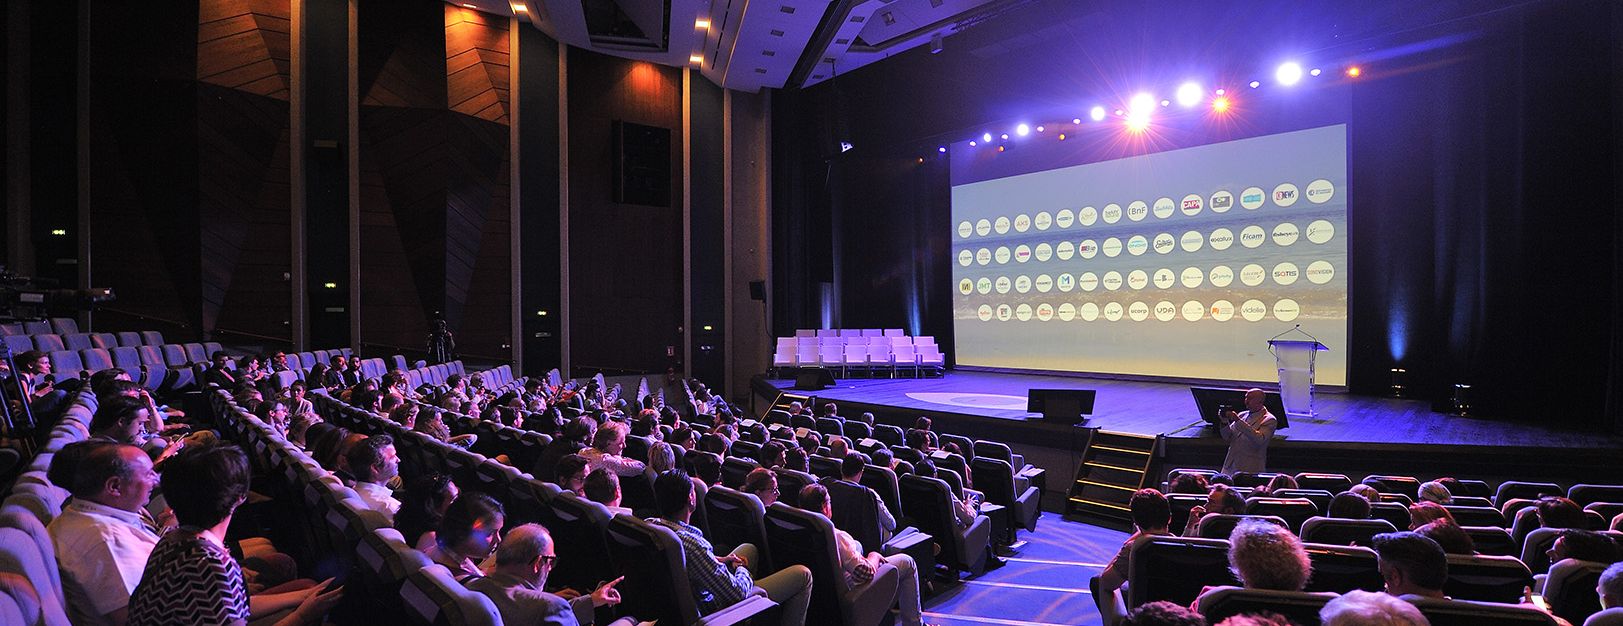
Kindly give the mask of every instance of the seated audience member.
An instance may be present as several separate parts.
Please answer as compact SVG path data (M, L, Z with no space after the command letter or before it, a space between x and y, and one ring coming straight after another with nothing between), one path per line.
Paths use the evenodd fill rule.
M920 600L920 581L918 567L910 555L902 554L887 557L875 552L865 552L863 545L845 531L835 528L834 533L841 568L845 575L847 588L859 587L871 581L879 568L887 562L895 567L899 576L896 599L901 623L907 626L920 626L924 623ZM813 483L803 487L798 495L801 508L821 514L828 519L833 517L829 492L823 485Z
M165 534L155 545L128 603L128 623L133 626L169 624L244 623L253 615L265 617L287 612L276 624L286 626L316 623L341 600L343 591L324 584L288 593L248 596L242 570L225 545L227 528L237 507L246 499L250 472L246 456L237 447L215 443L188 447L170 460L159 482L180 527Z
M305 440L303 448L317 464L330 471L332 466L329 455L335 450L339 439L348 435L347 429L328 423L322 422L311 425L305 432Z
M761 468L770 469L784 465L786 459L787 447L782 443L773 439L762 445L757 457L757 460Z
M793 447L786 450L784 457L785 461L782 467L787 469L806 473L810 473L808 452L805 448L797 447Z
M78 463L92 451L102 446L113 445L114 442L85 440L67 444L52 457L47 472L47 480L52 484L71 493L74 489L74 483L78 475Z
M477 440L477 435L472 433L452 435L448 426L445 422L444 413L438 410L431 409L425 412L418 412L413 430L424 434L438 441L465 449L471 447Z
M1372 486L1362 483L1351 485L1348 491L1355 494L1362 496L1369 502L1373 503L1380 502L1382 499L1379 490Z
M923 452L927 453L932 451L939 447L939 441L937 435L932 429L932 421L927 416L921 416L916 419L913 427L909 432L915 431L924 433L924 447L915 446L909 443L909 447L913 447Z
M925 430L911 429L904 434L904 442L907 447L916 450L922 454L927 456L934 451L935 447L931 442L931 433Z
M1580 506L1575 502L1565 497L1553 496L1545 496L1540 498L1536 506L1536 514L1542 528L1586 529L1588 525L1587 520Z
M1118 626L1207 626L1207 621L1202 615L1189 608L1167 601L1157 601L1143 604L1131 610L1118 622Z
M239 379L246 382L257 385L269 378L269 372L264 369L264 361L257 355L250 354L237 359Z
M289 403L290 413L293 419L303 416L315 415L313 404L307 397L307 384L301 380L295 380L287 389L287 399Z
M959 495L949 488L948 492L957 525L962 528L968 527L973 524L978 516L979 501L972 503L960 499ZM925 477L932 478L937 478L937 470L934 464L929 458L921 460L915 468L915 474Z
M694 471L694 478L711 487L720 484L722 479L722 463L719 456L705 455L698 455L692 459L692 467Z
M837 405L833 402L826 402L821 408L821 412L819 416L843 421L845 419L839 415Z
M547 579L558 557L550 534L539 524L524 524L509 531L495 554L495 566L490 575L473 581L467 585L469 589L487 596L497 608L504 624L511 626L575 626L593 623L596 608L613 606L620 603L621 597L615 586L622 578L605 583L589 594L576 596L571 601L544 591ZM636 620L623 616L608 626L632 626Z
M251 413L258 408L259 403L263 401L263 393L257 388L250 385L239 385L232 393L233 399L242 409Z
M894 457L894 452L887 447L881 446L872 451L869 462L876 466L890 469L898 474L906 473L898 469L898 462Z
M403 396L392 392L381 393L378 405L378 412L385 414L390 414L397 408L405 404L405 400Z
M1471 555L1476 554L1472 538L1457 525L1446 520L1439 519L1422 525L1414 530L1418 534L1430 538L1439 544L1447 554Z
M1226 618L1213 626L1296 626L1291 620L1277 613L1266 611L1257 611L1257 612L1237 614Z
M797 444L800 449L808 454L816 451L822 447L822 435L816 431L807 429L804 433L799 435L794 438L794 443L786 444L786 451L795 449Z
M373 413L382 412L381 401L382 395L375 380L367 379L352 386L347 392L343 394L341 399L345 401L351 406Z
M1368 519L1372 509L1370 501L1359 494L1349 491L1335 494L1327 509L1326 516L1331 518L1352 519Z
M287 354L283 351L277 351L269 358L269 371L273 372L289 371L291 368L287 360Z
M1168 485L1169 493L1182 494L1207 494L1209 490L1209 484L1205 475L1180 473Z
M1131 549L1154 536L1171 536L1169 529L1171 514L1170 504L1165 496L1155 489L1141 489L1134 493L1129 502L1129 508L1135 531L1122 545L1118 552L1092 581L1091 592L1102 614L1111 614L1112 593L1121 587L1129 578L1128 566Z
M759 467L753 469L748 473L742 486L741 491L757 497L764 507L769 507L779 499L780 492L776 475L771 469Z
M1420 501L1432 502L1441 505L1452 504L1452 492L1440 482L1436 481L1428 481L1420 485L1418 489L1418 497Z
M1319 612L1320 621L1325 626L1429 626L1429 622L1416 606L1385 593L1353 590L1328 602Z
M1547 555L1552 566L1562 560L1571 559L1609 564L1623 559L1616 541L1611 537L1598 532L1578 529L1563 529L1547 551Z
M560 459L554 472L558 479L557 484L565 491L574 492L577 496L585 497L584 486L590 470L589 463L585 457L577 454L570 454Z
M838 436L831 436L827 443L830 451L829 453L832 458L843 459L850 451L848 440L844 437ZM803 469L799 471L809 471Z
M1272 494L1282 489L1298 489L1298 484L1294 478L1290 475L1281 473L1276 475L1270 479L1266 486L1267 492Z
M348 454L355 446L366 440L368 436L362 433L352 432L339 441L338 447L334 452L334 465L333 474L342 481L345 486L354 487L355 477L349 466Z
M486 494L478 492L463 492L448 507L436 530L434 544L423 551L432 561L448 568L453 576L465 585L470 581L484 575L482 564L490 555L499 542L505 519L505 511L501 504Z
M385 434L377 434L366 438L349 449L346 456L351 474L355 480L353 488L361 500L375 511L382 514L392 526L402 505L387 484L399 475L399 461L392 436Z
M116 396L103 400L99 403L89 426L91 439L136 445L147 451L148 455L154 455L153 463L159 463L171 457L181 449L186 440L177 438L171 442L159 437L150 437L144 428L150 417L147 405L139 400L123 396Z
M323 386L331 390L345 388L352 386L361 380L347 368L346 357L341 354L333 354L330 358L330 364L323 373L321 380Z
M422 551L435 543L435 532L449 506L459 495L459 489L448 475L436 473L416 477L406 483L399 512L395 516L395 527L407 544Z
M447 389L441 396L437 406L443 409L455 412L466 412L466 405L470 403L466 391L466 381L461 374L452 374L445 379Z
M130 596L140 581L148 556L159 541L161 530L144 508L159 480L149 457L139 448L129 444L85 441L68 445L53 460L51 473L68 475L52 478L66 480L73 497L48 527L61 575L70 619L77 625L124 624Z
M586 459L591 470L606 468L621 476L641 475L647 468L642 461L621 456L624 451L629 428L623 423L611 421L602 425L596 432L593 439L593 446L580 451L579 455Z
M1613 564L1606 568L1600 577L1596 590L1603 608L1603 612L1623 612L1623 562Z
M736 603L751 595L765 595L779 605L783 626L799 626L804 624L812 586L811 571L802 565L793 565L763 578L754 578L759 573L749 569L759 562L757 547L748 543L741 544L726 556L717 556L712 546L699 529L690 525L689 521L696 505L693 483L681 470L673 470L659 475L654 486L660 517L648 519L650 523L663 526L675 533L682 545L691 586L701 614L708 614Z
M799 401L791 401L787 409L788 414L792 417L803 414L804 410L804 405Z
M594 435L597 425L592 419L584 416L565 423L560 435L556 437L546 446L538 457L536 466L532 471L532 475L539 480L553 482L557 481L556 469L560 459L567 455L575 454L587 447Z
M830 492L837 501L849 494L863 494L858 497L868 497L872 499L882 533L882 537L887 540L896 533L897 521L877 492L860 483L868 462L867 456L857 452L847 453L842 459L840 483L848 488ZM850 505L836 501L835 506L844 507Z
M1448 571L1446 555L1442 547L1433 540L1414 532L1401 531L1374 535L1372 543L1378 557L1378 569L1384 580L1386 592L1394 596L1408 596L1438 598L1446 598L1442 590L1448 578Z
M416 422L420 412L420 407L414 403L405 403L396 407L389 412L389 419L402 427L402 428L415 430Z
M1229 474L1220 472L1211 476L1208 480L1209 485L1215 485L1220 484L1232 487L1235 486L1233 477Z
M1439 504L1427 501L1422 501L1409 506L1411 521L1409 530L1413 530L1432 521L1443 520L1457 525L1456 521L1448 510Z
M866 424L870 427L875 426L875 415L871 412L864 412L858 416L857 420Z
M1229 562L1231 571L1245 588L1284 591L1301 591L1311 574L1311 562L1300 539L1288 529L1260 519L1244 519L1239 522L1230 536Z
M285 402L277 397L260 403L254 414L275 432L286 439L291 426L290 419L290 413Z
M211 356L211 365L204 373L204 383L218 386L223 389L235 389L240 381L238 373L231 371L231 359L224 351L216 351Z
M600 468L590 472L585 481L583 489L587 499L605 506L612 515L626 514L631 516L632 510L621 505L621 491L619 477L607 469Z
M1190 537L1197 536L1200 519L1207 514L1220 514L1239 515L1244 513L1246 506L1246 499L1226 484L1216 483L1211 486L1206 505L1197 505L1191 508L1182 536Z
M677 455L676 448L666 441L656 441L649 446L648 453L648 467L656 474L672 469L677 468Z

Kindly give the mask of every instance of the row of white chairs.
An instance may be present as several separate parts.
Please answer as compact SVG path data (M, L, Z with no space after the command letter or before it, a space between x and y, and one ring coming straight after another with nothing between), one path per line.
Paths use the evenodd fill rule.
M868 346L874 349L883 346L916 346L920 347L937 345L934 336L848 336L844 337L779 337L776 341L776 348L802 349L806 348L856 346Z
M933 343L922 345L901 344L895 345L882 344L864 345L860 344L840 345L779 345L775 351L773 366L781 371L785 368L802 367L825 367L834 369L842 375L858 372L875 373L886 369L893 376L902 371L939 373L944 367L945 359L938 346Z
M906 335L902 329L797 329L795 337L814 337L818 338L825 337L901 337Z

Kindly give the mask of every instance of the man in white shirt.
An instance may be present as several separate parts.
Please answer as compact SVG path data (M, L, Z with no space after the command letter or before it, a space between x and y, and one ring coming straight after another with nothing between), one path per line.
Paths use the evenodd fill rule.
M1262 390L1254 388L1245 392L1244 401L1246 411L1238 413L1227 411L1221 415L1220 434L1230 445L1221 472L1232 476L1237 472L1259 473L1265 471L1267 449L1276 428L1276 418L1269 413L1264 403L1265 394Z
M351 474L355 477L354 489L361 500L374 510L382 514L392 524L401 504L387 484L398 475L399 461L392 437L386 434L379 434L368 437L352 446L346 456Z
M915 562L909 555L903 554L884 556L876 552L864 553L863 546L844 530L833 528L841 568L844 572L847 587L858 587L870 582L881 565L888 563L897 569L899 577L896 601L900 614L900 621L905 626L923 626L919 575ZM822 514L825 518L833 518L828 490L822 485L813 483L802 488L799 494L801 508Z
M578 453L588 461L588 472L604 468L620 476L636 476L644 473L645 465L642 461L621 456L625 448L629 427L620 422L607 421L593 435L593 446L582 450Z
M86 442L72 445L93 446L77 464L72 489L73 499L48 527L63 580L69 617L75 625L123 625L126 620L129 598L140 581L149 556L160 538L160 529L144 509L158 480L149 456L137 446L122 443Z
M621 505L622 493L618 476L608 469L599 469L590 472L586 480L584 488L588 500L601 504L613 515L625 514L632 515L634 511Z

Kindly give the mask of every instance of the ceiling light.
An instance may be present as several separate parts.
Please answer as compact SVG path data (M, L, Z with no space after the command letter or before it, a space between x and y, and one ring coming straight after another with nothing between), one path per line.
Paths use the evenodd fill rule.
M697 64L702 64L704 60L703 54L694 54L690 56L690 63Z
M707 30L710 28L711 24L710 20L707 18L698 18L695 22L695 28L701 30Z
M1104 119L1106 115L1106 110L1101 106L1093 106L1089 113L1090 119L1096 122ZM1077 123L1081 123L1079 119Z
M1202 99L1204 95L1203 88L1197 83L1192 81L1181 84L1176 91L1176 99L1179 104L1184 107L1191 107L1199 103Z
M1287 62L1280 65L1276 70L1275 78L1280 84L1288 86L1293 85L1301 80L1303 73L1302 67L1297 62Z

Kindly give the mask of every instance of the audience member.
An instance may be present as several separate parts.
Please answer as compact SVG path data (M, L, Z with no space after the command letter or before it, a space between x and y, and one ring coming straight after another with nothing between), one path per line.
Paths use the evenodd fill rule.
M619 477L605 468L600 468L589 472L583 487L586 499L604 505L612 515L624 514L629 515L633 514L631 509L621 506L622 495ZM639 476L632 479L639 480L644 480Z
M290 412L285 402L277 397L260 403L254 414L269 427L283 438L287 438L291 425L290 418Z
M1296 626L1291 620L1277 613L1265 611L1237 614L1224 619L1213 626Z
M1439 481L1428 481L1420 485L1418 489L1418 498L1422 501L1435 503L1441 505L1452 504L1452 494L1450 490Z
M785 461L782 467L787 469L805 473L809 473L809 458L807 449L799 447L791 447L786 450L784 454Z
M1189 513L1185 527L1182 535L1190 537L1198 535L1199 522L1206 514L1218 514L1239 515L1244 513L1246 506L1246 499L1227 484L1217 483L1211 485L1206 504L1193 506Z
M1623 554L1619 554L1619 547L1613 538L1602 533L1588 530L1570 528L1561 530L1556 539L1546 553L1552 566L1562 560L1571 559L1609 564L1623 559Z
M426 435L440 442L466 449L474 445L477 440L477 435L472 433L452 435L448 426L445 422L445 415L442 411L431 408L425 411L418 412L414 420L415 424L413 430Z
M959 495L949 488L948 493L955 520L959 528L965 528L970 526L975 522L978 515L979 502L967 501L960 499ZM920 476L930 478L937 478L937 468L930 459L926 458L920 460L915 469L915 473Z
M589 445L598 424L590 418L582 416L564 424L561 433L546 446L538 457L535 468L531 472L534 477L540 480L551 482L557 482L556 469L560 460L567 455L575 454Z
M312 403L307 397L307 384L301 380L296 380L287 388L287 397L292 418L296 421L300 416L312 416L316 414Z
M69 444L52 461L51 474L67 473L68 487L73 497L48 527L60 571L69 615L75 625L124 624L130 597L140 580L149 555L159 541L162 531L144 508L159 480L149 457L137 446L120 443L89 441ZM58 460L67 464L58 473Z
M399 511L395 516L395 527L408 545L423 551L435 543L436 530L450 505L459 495L459 489L447 474L434 473L419 476L406 482Z
M1364 497L1368 502L1373 503L1382 501L1381 495L1379 490L1368 484L1361 483L1350 486L1348 492Z
M759 563L757 548L749 543L741 544L727 555L718 557L710 543L699 529L690 525L689 521L696 505L693 483L681 470L673 470L659 475L654 486L660 517L648 519L650 523L663 526L675 533L682 544L690 583L701 614L708 614L736 603L751 595L764 595L779 604L783 626L799 626L804 624L812 586L810 570L801 565L793 565L760 579L754 577L759 573L749 569Z
M1441 505L1431 501L1421 501L1408 506L1411 520L1409 530L1413 530L1433 521L1442 520L1457 524L1451 513Z
M1122 545L1116 554L1092 581L1091 592L1102 614L1106 614L1113 602L1113 593L1129 579L1129 557L1133 548L1154 536L1170 536L1169 526L1171 518L1170 504L1164 495L1155 489L1140 489L1129 499L1129 508L1135 531Z
M1236 485L1231 474L1220 472L1213 475L1208 479L1208 484L1213 485L1220 484L1232 487Z
M672 469L677 468L677 460L676 447L665 441L657 441L648 446L648 467L656 474Z
M692 457L691 464L694 474L693 478L697 479L710 487L720 484L722 479L722 462L719 455L711 454L700 454Z
M1311 563L1300 539L1288 529L1261 519L1242 519L1230 535L1229 563L1231 571L1245 588L1286 591L1301 591L1311 574Z
M1406 596L1445 598L1442 589L1448 578L1447 556L1441 546L1431 539L1414 532L1401 531L1374 535L1372 543L1378 557L1378 569L1384 581L1387 594L1401 597Z
M848 440L844 437L838 436L831 436L827 442L829 449L829 454L832 458L843 459L850 451Z
M773 440L762 445L757 457L760 467L770 469L784 465L787 448L783 443Z
M590 470L589 462L585 457L578 454L569 454L559 460L554 472L558 479L556 483L565 491L574 492L577 496L585 497L584 485Z
M1623 561L1611 565L1604 570L1597 584L1596 590L1603 608L1609 611L1623 609Z
M1203 616L1189 608L1167 601L1156 601L1140 605L1130 611L1118 622L1118 626L1207 626L1207 621Z
M1414 529L1416 533L1431 539L1440 545L1446 554L1472 555L1476 553L1473 539L1454 523L1443 519L1439 519L1422 525Z
M103 400L99 403L89 426L91 439L130 444L138 446L154 457L154 463L160 463L176 454L185 444L186 440L177 437L172 440L149 436L145 427L150 418L148 405L140 400L124 396L115 396Z
M484 575L483 563L490 555L499 542L505 519L505 512L501 503L481 492L464 492L459 495L446 510L436 530L435 543L422 552L433 561L448 568L454 577L465 585L470 581Z
M596 609L621 603L620 593L615 587L624 577L603 584L589 594L579 595L570 600L544 591L547 579L557 560L554 542L545 528L536 524L524 524L509 531L495 554L494 568L489 576L472 581L467 587L490 598L505 624L511 626L575 626L593 623ZM633 618L622 617L608 626L630 626L636 623ZM607 476L614 478L613 473L603 472Z
M879 568L887 563L893 565L898 573L896 605L900 615L900 622L906 626L920 626L924 623L920 599L920 575L915 561L905 553L886 557L876 552L864 552L864 546L844 530L835 528L833 532L841 568L844 572L846 588L860 587L871 581ZM833 518L829 492L823 485L813 483L803 487L798 495L801 508L822 514L826 518Z
M591 470L606 468L621 476L641 475L647 468L642 461L621 456L625 449L628 427L623 423L611 421L602 425L596 432L593 439L593 446L580 451L579 455L586 459Z
M1275 493L1282 489L1298 489L1298 484L1294 477L1288 474L1280 473L1271 478L1266 486L1268 493Z
M1319 616L1323 626L1429 626L1429 622L1416 606L1385 593L1356 590L1352 590L1328 602L1320 611Z
M1353 492L1349 491L1335 494L1326 511L1326 517L1348 519L1368 519L1372 508L1370 501L1363 496Z
M204 373L204 383L217 386L223 389L235 389L240 381L238 374L232 371L230 357L224 351L215 351L210 357L211 365Z
M1204 474L1179 473L1168 485L1169 493L1184 494L1207 494L1209 490L1209 482Z
M1567 498L1558 496L1544 496L1539 499L1536 506L1536 514L1542 528L1586 529L1588 525L1587 520L1580 506L1575 502Z
M377 434L366 438L350 448L346 454L349 470L355 481L353 488L361 500L392 524L403 503L394 497L393 491L388 487L388 483L399 475L399 461L393 439L389 434Z
M741 490L746 493L756 496L764 507L769 507L779 499L780 492L776 475L772 470L766 468L758 467L753 469L747 474Z

